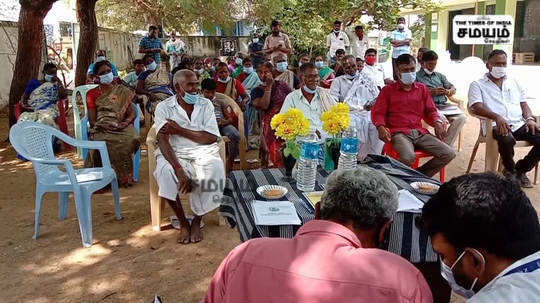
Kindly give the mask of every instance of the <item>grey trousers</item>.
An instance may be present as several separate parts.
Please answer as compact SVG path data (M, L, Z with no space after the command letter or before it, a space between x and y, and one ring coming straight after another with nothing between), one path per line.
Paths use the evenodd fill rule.
M459 114L455 115L445 115L445 116L450 123L450 124L447 130L447 135L445 139L445 143L452 147L453 147L458 137L458 136L465 124L467 119L465 114Z
M454 159L456 155L452 147L451 147L434 136L430 134L422 134L420 131L412 129L408 135L401 133L397 133L392 136L392 143L393 147L399 154L399 161L410 167L414 162L416 158L415 149L421 150L431 154L434 157L417 169L428 177L431 177L440 171L440 170Z

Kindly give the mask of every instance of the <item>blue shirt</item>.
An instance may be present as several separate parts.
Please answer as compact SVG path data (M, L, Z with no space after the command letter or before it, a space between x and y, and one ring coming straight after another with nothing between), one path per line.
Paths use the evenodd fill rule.
M139 46L144 49L163 49L162 43L160 38L151 38L148 36L144 36L140 41ZM159 66L161 62L161 54L158 52L154 53L150 53L154 56L154 60L158 65Z
M110 61L108 62L111 64L111 68L112 70L113 76L118 77L118 71L116 65ZM90 74L95 75L94 70L95 62L91 63L87 71L87 74Z
M412 39L412 34L410 30L408 29L401 30L397 29L393 31L392 31L390 35L391 40L398 40L402 41L403 40ZM411 50L410 45L402 45L404 46L394 47L392 55L392 58L396 58L400 55L405 54L410 54Z

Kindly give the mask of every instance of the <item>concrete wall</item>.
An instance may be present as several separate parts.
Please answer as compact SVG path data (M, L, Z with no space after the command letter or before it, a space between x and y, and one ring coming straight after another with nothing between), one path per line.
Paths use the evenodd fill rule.
M248 46L250 42L251 37L237 37L205 36L183 36L179 37L188 45L188 53L192 56L200 57L203 56L221 56L220 52L222 39L230 39L235 41L237 51L244 53L248 53Z
M101 28L98 35L98 48L107 50L107 55L110 60L115 63L119 70L127 69L131 67L131 62L136 58L142 57L142 54L138 54L139 42L142 36L129 33L122 32Z
M11 22L0 21L0 64L3 68L3 72L0 73L0 108L2 108L8 104L10 84L11 83L16 56L17 42L18 32L17 23Z

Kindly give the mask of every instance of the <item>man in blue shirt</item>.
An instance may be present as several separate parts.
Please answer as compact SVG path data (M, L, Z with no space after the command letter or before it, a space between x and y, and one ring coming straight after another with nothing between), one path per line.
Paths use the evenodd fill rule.
M163 50L163 46L161 40L158 36L158 28L154 25L149 26L149 34L141 39L139 46L139 53L153 55L154 60L159 67L161 63L161 51Z
M411 52L410 43L412 39L412 34L410 30L406 28L404 16L397 19L397 29L390 33L391 43L393 47L392 59L393 73L394 80L397 81L399 80L399 72L397 68L396 61L397 57L403 54L410 54Z

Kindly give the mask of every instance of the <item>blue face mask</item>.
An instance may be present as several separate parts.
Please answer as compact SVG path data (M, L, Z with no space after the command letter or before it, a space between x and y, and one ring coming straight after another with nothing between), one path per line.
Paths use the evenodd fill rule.
M324 62L322 61L315 61L315 66L320 69L320 68L324 67Z
M113 82L114 78L114 77L112 72L109 73L104 75L99 76L101 85L102 84L109 84Z
M147 69L152 71L156 70L157 66L157 64L155 61L151 63L146 66Z
M235 62L237 65L242 65L243 61L241 58L237 58L236 57Z
M410 72L408 73L401 73L401 77L400 78L402 83L408 85L410 85L414 83L416 79L416 73L414 72Z
M104 56L97 56L96 61L97 62L105 61L106 59L106 57Z
M46 80L44 81L51 82L52 82L54 77L56 76L54 75L45 74L44 79Z
M252 67L244 67L243 69L246 74L250 74L254 72L254 68Z
M183 99L186 103L193 105L197 104L199 101L199 95L197 94L193 94L185 92L185 96L184 94Z
M276 69L280 72L285 72L287 69L288 65L289 64L285 61L281 62L278 62L276 66Z
M311 89L306 85L305 84L302 88L304 91L310 94L315 94L317 90L317 88L313 89Z

